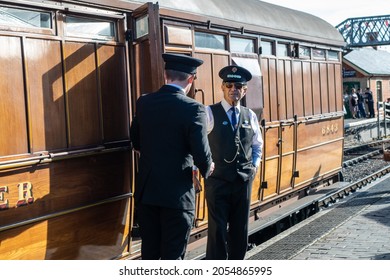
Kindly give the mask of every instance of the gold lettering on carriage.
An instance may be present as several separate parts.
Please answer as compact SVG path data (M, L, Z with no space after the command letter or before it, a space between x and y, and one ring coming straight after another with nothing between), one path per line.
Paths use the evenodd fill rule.
M339 129L337 123L332 123L334 124L329 124L325 126L322 127L322 134L323 136L337 133Z
M32 193L32 184L29 182L18 183L19 197L16 206L17 207L24 206L28 204L32 204L34 201L34 199Z
M34 199L32 190L33 188L31 183L29 182L25 182L17 184L18 194L17 200L15 206L18 207L25 206L34 202ZM9 200L5 197L10 194L9 193L9 187L7 186L0 186L0 210L5 210L9 209Z
M0 186L0 210L4 210L9 208L8 204L8 200L6 198L5 200L5 195L3 194L8 193L8 186Z

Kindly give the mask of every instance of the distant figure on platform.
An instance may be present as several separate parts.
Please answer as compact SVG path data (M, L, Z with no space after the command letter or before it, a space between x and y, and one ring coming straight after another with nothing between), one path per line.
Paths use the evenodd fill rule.
M368 106L369 113L368 116L369 118L373 118L375 117L374 106L374 101L372 92L369 87L367 87L365 93Z
M352 88L352 91L350 97L350 109L352 116L353 119L356 119L358 116L358 94L357 96L355 88Z
M365 105L365 99L363 95L362 90L363 89L359 88L357 93L358 97L358 106L359 118L366 118Z

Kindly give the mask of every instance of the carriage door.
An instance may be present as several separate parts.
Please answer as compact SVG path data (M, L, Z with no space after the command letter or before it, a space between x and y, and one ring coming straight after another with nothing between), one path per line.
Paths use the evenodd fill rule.
M136 101L141 94L155 91L161 87L164 82L161 53L162 47L159 17L159 5L148 2L132 12L132 16L128 24L130 28L127 33L129 41L131 64L133 101Z

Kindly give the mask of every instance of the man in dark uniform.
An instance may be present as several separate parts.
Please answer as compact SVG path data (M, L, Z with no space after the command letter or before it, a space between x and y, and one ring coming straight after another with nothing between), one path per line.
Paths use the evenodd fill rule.
M237 260L244 259L248 244L248 225L251 189L252 182L261 160L262 146L263 142L257 118L253 111L240 105L240 101L245 95L247 91L247 83L252 77L251 73L244 68L237 66L227 66L220 70L219 75L223 81L221 88L225 98L219 103L207 107L209 140L215 166L214 173L205 180L205 188L208 211L208 235L206 259L233 259Z
M206 115L205 106L186 96L195 78L197 67L201 65L204 61L183 55L163 54L163 58L165 62L165 84L157 92L144 95L137 100L136 113L131 126L131 138L134 149L140 153L138 175L135 192L135 198L142 242L142 259L183 259L194 218L195 202L195 193L192 178L192 168L195 163L202 175L207 178L214 168L208 141L206 127Z

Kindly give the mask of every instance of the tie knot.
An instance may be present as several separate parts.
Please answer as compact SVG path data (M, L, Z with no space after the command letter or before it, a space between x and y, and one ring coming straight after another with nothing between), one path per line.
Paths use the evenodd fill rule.
M234 106L229 109L234 113L236 112L236 107Z

